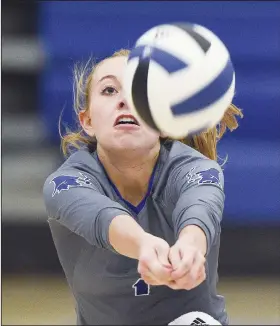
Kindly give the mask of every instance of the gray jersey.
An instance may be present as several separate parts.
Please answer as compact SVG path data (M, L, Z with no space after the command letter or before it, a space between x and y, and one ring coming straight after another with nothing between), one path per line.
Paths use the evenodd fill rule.
M208 159L193 149L177 141L162 144L159 157L151 178L147 194L141 203L135 207L123 199L116 188L109 179L95 152L91 153L87 150L80 150L71 155L61 167L46 180L44 187L44 197L52 234L59 258L68 282L76 301L77 323L85 325L152 325L165 325L182 314L192 311L206 312L224 324L228 323L224 305L224 298L216 294L217 271L220 237L220 224L224 205L223 176L220 166L214 161ZM137 260L126 257L115 252L108 240L108 227L113 218L124 214L132 216L147 232L164 239L172 246L175 242L180 231L187 225L197 225L203 229L207 237L206 280L193 290L173 290L165 286L148 286L140 277L137 271Z

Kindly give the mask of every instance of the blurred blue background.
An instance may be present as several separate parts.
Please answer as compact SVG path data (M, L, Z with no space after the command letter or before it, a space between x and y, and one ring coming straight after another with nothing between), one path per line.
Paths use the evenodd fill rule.
M228 222L237 223L262 223L279 222L280 208L280 35L280 25L279 2L239 2L143 2L46 2L41 4L39 20L39 36L42 42L47 59L40 81L39 107L48 133L49 140L58 144L59 138L57 124L62 108L65 108L63 119L68 125L73 126L72 91L71 69L76 61L86 60L91 56L100 59L110 55L117 49L131 47L140 35L150 28L158 24L182 21L193 22L206 26L217 34L224 42L230 51L236 71L236 93L235 104L243 109L245 117L240 123L240 128L221 142L219 150L221 156L229 155L229 162L225 168L225 177L227 198L225 212Z
M72 102L72 70L76 62L86 62L90 56L100 60L121 48L131 48L138 37L148 29L158 24L185 21L204 25L219 36L229 49L236 72L236 94L234 103L243 110L244 116L238 129L232 133L228 132L219 144L218 149L220 158L228 157L228 161L224 167L226 200L223 224L220 270L222 276L241 275L241 281L246 275L269 274L277 275L280 282L280 2L264 1L185 2L169 1L132 2L102 1L89 2L79 1L49 1L12 4L4 0L2 8L2 159L3 168L2 189L3 250L2 269L5 274L54 274L62 272L51 240L42 199L42 186L45 178L64 161L60 149L58 126L59 116L64 109L62 119L65 124L73 127L75 123ZM280 323L280 286L279 295L276 299L276 323ZM10 311L7 304L5 311Z

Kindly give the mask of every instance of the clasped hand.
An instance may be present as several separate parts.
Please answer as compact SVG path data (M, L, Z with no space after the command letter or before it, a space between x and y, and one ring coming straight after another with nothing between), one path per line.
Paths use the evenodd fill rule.
M168 243L163 239L150 235L148 235L141 247L139 255L138 271L145 282L151 285L165 285L175 290L183 289L190 290L198 286L206 279L205 264L205 259L203 254L194 246L187 243L179 238L175 244L170 248Z

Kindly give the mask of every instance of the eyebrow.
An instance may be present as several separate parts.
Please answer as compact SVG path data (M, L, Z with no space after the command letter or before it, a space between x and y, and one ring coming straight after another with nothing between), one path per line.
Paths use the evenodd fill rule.
M105 79L113 79L117 80L116 76L112 75L107 75L103 77L97 82L99 83L103 81Z

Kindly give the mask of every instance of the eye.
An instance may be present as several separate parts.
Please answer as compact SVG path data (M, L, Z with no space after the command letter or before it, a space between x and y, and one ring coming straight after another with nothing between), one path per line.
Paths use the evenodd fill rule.
M108 95L110 96L115 94L116 92L117 94L117 91L115 87L111 86L108 86L104 88L101 92L102 95Z

